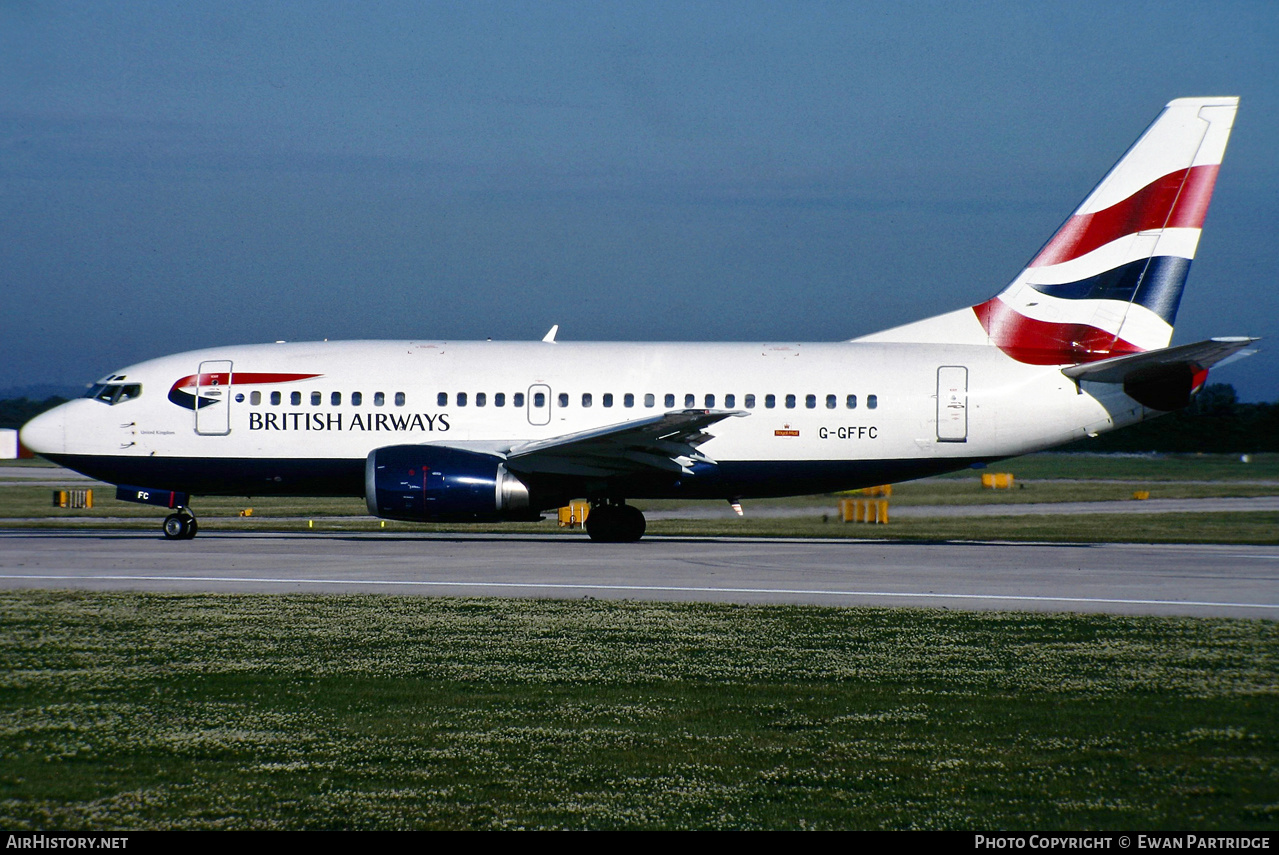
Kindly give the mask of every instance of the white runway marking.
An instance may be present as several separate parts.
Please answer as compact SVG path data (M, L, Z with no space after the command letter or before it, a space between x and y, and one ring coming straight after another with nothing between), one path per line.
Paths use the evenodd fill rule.
M956 593L891 592L856 590L632 585L561 583L535 583L311 578L132 575L84 575L0 574L0 579L55 581L181 582L379 586L478 588L505 588L525 590L569 590L625 592L767 595L968 600L999 602L1070 603L1102 605L1152 605L1260 609L1279 609L1279 604L1178 600L1138 599Z

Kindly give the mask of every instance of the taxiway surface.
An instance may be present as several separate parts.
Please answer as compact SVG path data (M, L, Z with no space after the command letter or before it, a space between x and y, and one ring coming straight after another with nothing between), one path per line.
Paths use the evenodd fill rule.
M168 541L150 532L9 530L0 532L0 587L17 588L234 592L370 592L419 595L581 598L934 607L960 609L1098 612L1279 619L1279 547L1215 545L916 543L875 541L652 537L633 545L591 544L584 536L518 535L204 533L192 541Z

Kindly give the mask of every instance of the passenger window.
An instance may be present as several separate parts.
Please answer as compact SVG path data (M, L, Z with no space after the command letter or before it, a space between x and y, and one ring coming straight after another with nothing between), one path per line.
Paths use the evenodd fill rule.
M339 392L333 392L331 395L331 401L330 399L331 406L340 406L342 402L342 394Z
M273 406L277 406L281 404L282 400L282 394L278 391L271 392L270 401Z
M785 397L785 404L786 408L791 409L795 408L796 404L796 396L793 394L787 394Z
M494 394L494 405L497 407L505 407L505 393L499 393Z
M812 394L807 394L805 400L805 404L806 408L812 409L816 408L816 395Z
M480 392L475 395L475 407L482 407L486 406L487 402L487 398L486 393Z
M692 394L686 394L684 398L684 405L687 409L695 406L695 396Z
M744 397L744 401L746 409L751 409L755 408L756 404L755 394L746 394Z
M876 409L878 401L877 400L877 395L872 394L867 396L867 401L866 401L868 409Z
M444 407L448 405L448 394L445 392L438 392L437 395L437 406Z
M765 407L770 409L775 408L776 402L775 395L770 393L765 396Z
M301 393L298 391L293 391L290 396L290 401L292 406L297 406L301 404Z
M724 396L724 404L726 408L731 408L735 407L735 395L730 393Z
M857 405L857 396L854 394L848 394L846 400L846 409L856 409Z
M655 395L651 393L646 393L644 397L644 406L647 408L651 408L655 406Z
M715 407L715 394L706 394L704 398L704 406L709 409Z
M533 406L536 408L542 408L546 406L546 397L544 392L534 393L533 402Z
M398 407L403 407L406 402L406 398L405 393L401 392L397 392L395 395L395 405Z
M352 392L351 395L351 404L354 406L362 406L362 392Z
M602 402L604 407L613 407L613 393L604 393L602 397Z
M462 393L457 393L456 397L457 407L465 407L467 404L467 393L461 392Z
M567 407L569 403L569 395L566 393L559 393L557 397L558 402L558 406L563 407Z
M673 408L675 405L675 394L667 393L664 397L664 406L668 408Z
M837 400L836 395L832 394L828 394L826 397L826 409L835 409L837 406Z
M234 400L238 403L243 403L245 399L245 395L241 393L237 393Z
M623 399L623 403L624 407L628 408L632 408L635 402L634 393L625 393Z
M379 391L374 393L374 406L380 407L384 405L385 401L385 397L383 392Z
M581 400L581 406L585 408L591 407L593 402L593 398L591 393L583 393Z
M522 392L513 393L512 401L514 407L523 407L525 404L525 394Z
M256 406L260 405L261 401L261 391L253 391L250 393L249 400L251 405Z
M322 403L322 394L318 391L313 391L310 397L310 401L312 406L320 406Z

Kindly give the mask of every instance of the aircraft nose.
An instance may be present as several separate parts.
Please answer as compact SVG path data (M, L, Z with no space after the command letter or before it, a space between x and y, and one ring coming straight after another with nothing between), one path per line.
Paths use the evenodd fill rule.
M65 452L65 423L63 407L59 406L30 420L20 429L19 438L23 446L38 454L55 454Z

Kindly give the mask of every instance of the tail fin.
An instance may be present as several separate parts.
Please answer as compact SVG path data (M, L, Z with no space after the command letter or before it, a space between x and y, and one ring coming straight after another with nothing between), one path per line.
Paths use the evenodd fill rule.
M1165 347L1170 343L1175 317L1238 105L1237 97L1200 97L1173 100L1012 283L992 299L971 307L858 338L853 341L876 341L993 344L1020 362L1047 365L1076 364Z
M1183 98L1171 102L1016 279L996 297L972 308L991 342L1020 362L1036 364L1082 363L1165 347L1170 343L1175 317L1237 108L1237 97Z

